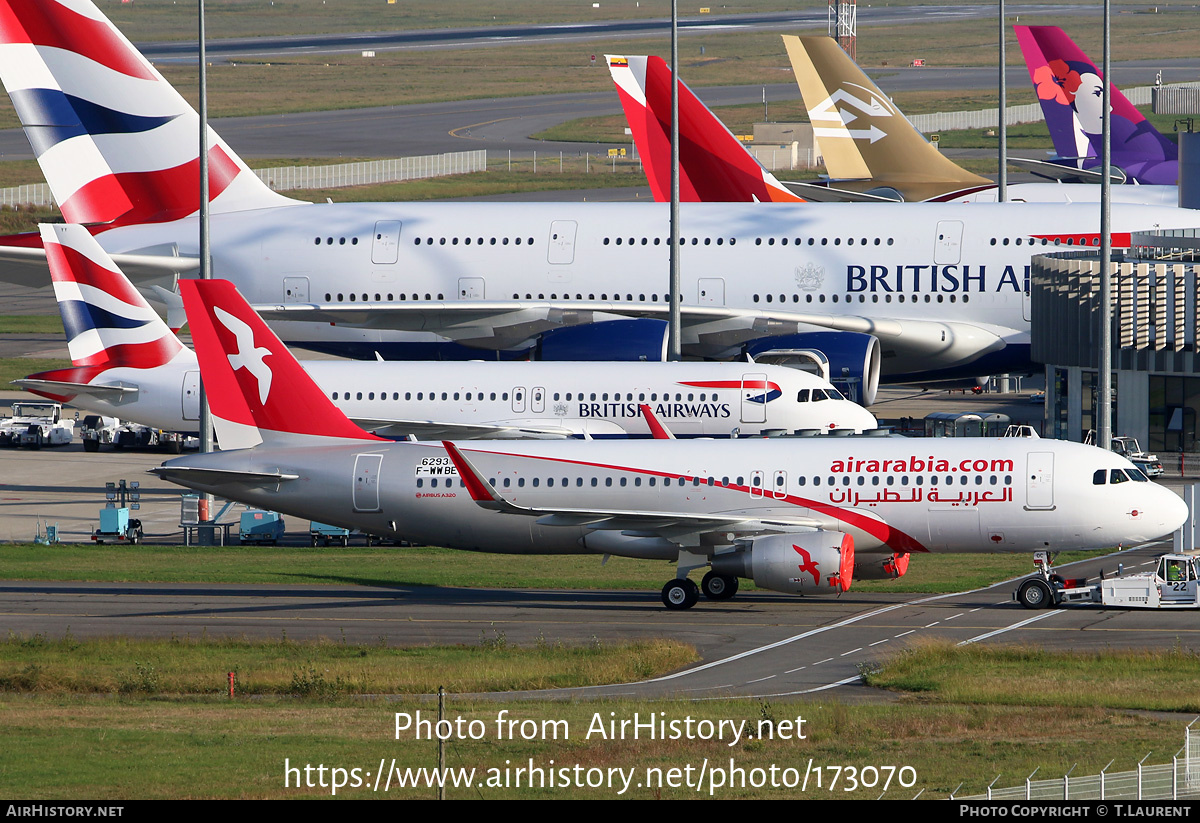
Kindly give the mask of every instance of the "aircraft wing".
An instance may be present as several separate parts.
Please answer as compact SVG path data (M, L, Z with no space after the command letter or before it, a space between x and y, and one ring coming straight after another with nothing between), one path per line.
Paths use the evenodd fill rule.
M450 302L258 305L254 307L267 322L287 320L321 322L356 327L433 332L464 344L486 349L510 348L544 330L623 317L648 317L668 319L669 306L657 303L586 301L501 301L473 300ZM973 352L978 356L1004 348L1003 338L981 326L933 319L895 319L849 315L830 315L780 309L738 309L733 307L685 305L682 310L685 348L724 349L748 340L820 329L865 333L878 337L886 350L913 357L937 357L953 349L958 360Z
M775 518L764 520L747 513L711 513L616 510L521 506L509 501L484 480L470 461L453 442L442 441L473 499L480 507L506 514L534 517L539 525L581 527L591 530L620 531L631 536L660 536L667 539L716 531L747 536L773 532L778 533L810 531L819 527L821 522L811 518Z
M351 417L352 422L375 435L398 438L412 434L419 440L470 439L564 439L579 433L566 428L555 426L524 426L478 423L451 423L428 420L406 420Z
M147 288L156 285L173 290L176 278L182 273L197 270L199 266L199 258L175 256L172 249L160 254L114 254L110 256L137 288ZM44 249L39 246L31 247L2 244L7 238L0 238L0 280L31 288L50 288L51 284Z

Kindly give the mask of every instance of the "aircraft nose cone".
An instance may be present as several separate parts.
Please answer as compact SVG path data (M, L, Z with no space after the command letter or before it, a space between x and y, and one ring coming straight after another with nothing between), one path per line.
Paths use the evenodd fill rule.
M1189 518L1187 506L1181 497L1169 489L1158 486L1158 499L1155 503L1159 511L1163 527L1169 532L1173 532L1185 524Z

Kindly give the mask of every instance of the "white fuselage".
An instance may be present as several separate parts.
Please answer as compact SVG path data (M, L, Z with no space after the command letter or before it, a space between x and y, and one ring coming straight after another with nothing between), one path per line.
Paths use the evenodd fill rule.
M302 363L316 384L347 416L370 428L387 428L394 420L391 436L406 434L405 422L531 429L525 436L557 429L576 435L648 437L650 432L637 407L646 402L677 437L725 437L736 429L747 436L771 429L874 429L878 423L861 406L840 397L828 382L810 373L783 367L740 363L402 362L317 360ZM199 374L194 358L190 357L153 369L115 368L97 375L93 382L138 387L137 394L118 403L81 393L75 405L169 431L195 431L199 413ZM490 433L494 437L522 436L516 431Z
M444 447L436 444L387 444L308 438L304 446L259 448L174 459L164 465L273 472L297 477L263 487L221 486L222 494L251 504L377 534L391 534L432 545L502 553L609 553L621 556L675 558L680 547L663 536L672 534L671 514L724 515L761 523L760 533L819 528L850 533L858 553L1030 551L1095 548L1146 541L1168 534L1182 523L1187 510L1179 496L1146 480L1095 484L1096 472L1129 471L1132 465L1115 454L1079 444L1037 439L921 439L862 437L583 443L575 441L460 444L462 452L505 501L535 510L627 513L629 522L607 531L600 516L594 524L554 525L554 517L516 515L480 508L472 499ZM712 555L735 538L716 528L693 551Z
M393 344L386 357L430 358L430 346L451 340L500 349L521 343L541 329L617 315L667 316L669 210L665 204L525 203L368 203L295 206L213 215L214 276L231 279L253 305L287 307L317 323L273 324L286 342L320 347L330 341L357 346L362 354ZM1088 204L684 204L681 208L681 266L685 349L705 356L728 356L744 340L824 327L878 334L883 345L885 374L932 374L1028 345L1029 311L1027 280L1031 255L1090 241L1099 230L1099 212ZM108 252L134 252L174 241L182 255L195 254L195 222L118 227L96 236ZM1200 214L1176 208L1114 205L1113 230L1119 237L1132 231L1200 225Z

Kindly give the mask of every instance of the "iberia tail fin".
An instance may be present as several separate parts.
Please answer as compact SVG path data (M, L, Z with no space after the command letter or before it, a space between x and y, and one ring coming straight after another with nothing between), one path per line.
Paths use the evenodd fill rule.
M75 223L122 225L174 221L199 211L199 120L198 115L90 0L0 0L0 76L65 220ZM272 192L210 128L209 177L211 207L215 213L293 204L299 202Z
M218 438L223 448L241 448L261 442L296 442L311 438L378 441L382 439L365 432L350 421L316 385L283 344L228 280L181 280L180 287Z
M802 199L793 194L756 160L720 121L681 81L679 85L679 125L680 201L685 202L796 202ZM606 55L607 61L656 201L670 201L670 120L671 72L665 61L655 56L624 56Z

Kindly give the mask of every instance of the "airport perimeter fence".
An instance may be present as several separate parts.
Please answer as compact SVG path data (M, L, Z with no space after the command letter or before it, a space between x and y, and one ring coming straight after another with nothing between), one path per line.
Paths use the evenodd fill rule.
M978 110L912 115L908 117L913 126L924 133L932 133L954 130L992 128L998 127L998 114L995 108ZM1006 125L1012 125L1041 121L1043 116L1040 104L1034 103L1007 107ZM1144 86L1123 90L1125 97L1135 106L1151 104L1155 86ZM1159 88L1164 89L1189 88L1191 84L1173 84Z
M1033 780L1032 775L1021 785L997 789L989 786L986 793L968 796L950 796L955 800L1031 800L1038 801L1067 800L1170 800L1200 798L1200 731L1193 730L1196 719L1185 729L1185 745L1174 757L1171 763L1144 766L1147 755L1135 770L1074 777L1068 774L1058 778Z
M20 206L29 205L38 206L55 205L49 186L43 182L39 184L30 184L0 189L0 207L16 208Z
M291 166L254 170L254 174L275 191L334 188L422 179L487 170L487 150L469 151L321 166Z
M319 166L293 166L253 170L255 175L275 191L334 188L421 179L487 170L487 150L470 151ZM55 205L49 185L42 183L0 189L0 207L37 206Z

